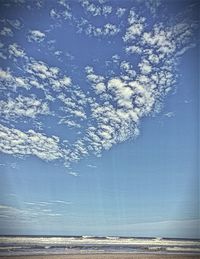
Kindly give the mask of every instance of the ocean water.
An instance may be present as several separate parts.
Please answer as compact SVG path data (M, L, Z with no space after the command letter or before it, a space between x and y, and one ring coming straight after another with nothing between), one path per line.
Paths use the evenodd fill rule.
M104 237L82 236L13 236L0 236L0 256L11 255L33 255L56 254L64 254L109 253L146 253L161 254L165 253L182 254L200 254L200 240L188 239L190 240L184 239L156 238L148 238L126 237Z

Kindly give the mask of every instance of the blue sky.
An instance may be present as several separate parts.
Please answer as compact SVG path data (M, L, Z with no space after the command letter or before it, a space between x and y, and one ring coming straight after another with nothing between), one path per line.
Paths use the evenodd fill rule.
M0 39L0 87L1 91L0 110L0 182L0 234L104 235L185 237L195 238L199 237L198 184L198 72L199 59L198 32L198 1L109 1L105 0L55 1L36 1L10 0L1 2Z

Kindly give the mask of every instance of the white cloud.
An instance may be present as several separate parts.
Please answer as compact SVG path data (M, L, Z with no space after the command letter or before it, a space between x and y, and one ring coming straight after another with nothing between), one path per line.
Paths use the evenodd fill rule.
M115 97L114 97L117 102L119 106L123 106L125 108L132 108L132 103L131 98L133 94L133 92L131 88L124 82L119 78L113 78L108 81L108 89L112 91L114 93Z
M61 6L65 6L63 7L69 8L68 1L69 0L59 0L58 2Z
M5 27L0 31L0 35L4 36L8 36L12 37L13 36L13 32L9 27Z
M93 67L90 66L86 66L85 68L85 72L88 74L93 74L94 72L94 71Z
M0 204L0 212L1 216L4 215L8 217L9 217L13 215L21 212L20 209L16 208L15 207L3 204Z
M141 47L133 45L134 46L127 46L125 49L127 53L131 53L142 54L143 51Z
M50 202L64 205L69 205L73 203L69 201L57 200L53 200Z
M13 118L23 117L35 118L42 114L46 116L49 112L48 106L52 108L53 117L60 128L66 128L73 136L73 142L65 140L61 143L57 137L49 136L36 132L36 126L41 127L40 122L36 121L32 130L23 132L10 126L1 126L1 134L2 142L1 149L4 153L17 155L34 155L44 160L51 160L62 159L65 165L68 166L86 156L90 154L101 155L102 151L109 149L115 144L137 136L139 132L139 125L142 118L157 111L160 104L167 93L173 88L176 78L175 72L176 66L176 58L183 54L191 45L192 26L185 21L172 25L170 21L166 27L161 23L148 24L143 16L132 9L128 12L125 8L116 8L99 1L94 3L87 0L81 1L86 19L82 17L77 18L71 15L70 2L60 0L50 12L50 16L58 21L54 21L55 26L60 25L67 19L71 19L70 24L75 26L82 32L90 36L99 37L108 37L118 35L114 40L118 40L123 44L121 50L114 56L115 52L111 53L111 57L106 57L106 68L98 75L93 67L85 67L87 84L92 87L84 87L76 85L70 76L59 68L45 62L27 57L23 49L15 43L11 43L7 49L11 58L24 57L22 66L17 63L20 73L15 73L8 68L0 69L0 89L10 92L10 97L0 101L1 114L13 123ZM52 45L51 52L55 54L56 61L63 61L64 52L52 47L57 43L53 40L48 42L48 46ZM42 42L46 34L37 30L32 30L29 35L31 40ZM33 90L40 92L43 99L28 94ZM116 11L114 17L120 25L116 25L108 15ZM78 68L69 63L72 76ZM13 98L19 91L26 92L25 96ZM125 13L127 11L128 19L122 22L116 16L126 18ZM100 23L95 23L102 15L106 18ZM88 19L92 16L97 16L92 24ZM126 26L122 32L124 36L120 39L120 28ZM5 46L2 46L2 59L6 50ZM72 170L71 174L75 176L78 174ZM58 55L62 59L57 60Z
M95 3L91 3L90 1L86 0L82 0L80 1L83 8L84 8L85 12L93 16L106 16L112 12L112 7L108 5L99 5Z
M29 65L27 71L28 72L32 74L36 74L39 77L43 79L45 78L52 77L54 78L55 77L57 73L53 73L49 68L48 65L43 62L39 61L37 61L33 60Z
M60 93L58 96L58 100L59 99L68 107L74 109L76 108L76 104L71 98L67 97L64 93Z
M101 7L97 6L94 4L92 3L91 5L90 2L87 0L82 0L84 1L80 1L82 2L82 6L84 7L86 11L90 13L94 16L101 15Z
M104 37L109 36L109 37L117 35L120 31L120 30L116 25L111 23L107 23L103 25L100 27L95 26L89 23L87 19L82 18L81 20L77 20L76 22L77 24L78 32L85 32L86 35L98 37Z
M89 82L92 86L95 91L95 93L99 95L100 94L104 93L106 91L106 87L105 82L104 84L105 78L103 76L95 74L94 71L95 70L91 67L86 67L85 70L87 74L87 78Z
M168 112L163 115L169 118L174 117L175 116L174 112Z
M86 115L84 111L76 110L72 110L71 113L76 116L81 118L86 119Z
M111 91L112 103L108 101L103 105L94 101L92 104L92 118L96 120L97 127L89 127L87 132L88 150L92 150L97 155L101 153L103 149L109 149L115 144L126 140L132 137L136 137L139 133L138 127L139 119L148 114L152 111L156 100L157 91L153 92L156 87L154 85L145 75L139 74L137 77L134 72L135 80L130 81L132 77L128 77L129 82L122 80L123 76L120 78L118 77L110 78L106 86L106 92ZM131 63L123 61L120 64L121 69L125 72L132 71ZM90 68L90 72L95 73Z
M101 83L104 79L104 77L102 76L97 75L93 74L88 74L87 77L87 79L91 82L95 84Z
M129 80L135 77L136 76L136 72L133 68L133 67L130 63L126 61L122 61L120 65L120 67L123 72L122 74L126 73L125 77L123 74L123 79L128 80Z
M165 27L162 23L160 24L155 24L153 27L152 31L146 32L145 31L142 37L142 43L144 44L148 44L151 49L152 47L155 51L154 55L157 55L156 59L156 63L158 60L162 59L169 55L173 54L178 55L179 51L186 48L187 50L187 47L192 47L192 45L190 46L190 42L192 38L192 32L193 28L190 24L180 22L173 26L171 26Z
M160 0L147 0L149 1L144 1L143 4L145 4L145 5L149 10L151 14L153 17L154 19L159 13L158 14L159 10L159 9L162 5L162 1Z
M102 14L106 16L107 16L107 15L112 13L112 7L107 5L106 5L102 7Z
M94 37L107 36L113 36L117 34L120 30L116 27L116 25L108 23L106 24L105 25L101 27L97 27L90 25L88 26L86 30L86 34L96 36Z
M68 97L63 93L62 93L58 95L58 99L62 101L63 103L63 107L62 105L61 109L65 114L65 116L61 118L62 119L58 122L61 124L65 124L69 126L70 127L80 128L80 121L82 121L87 118L86 113L84 110L84 106L86 101L85 95L79 90L80 91L77 90L73 91L73 93L76 97L72 97L71 99L68 95ZM78 100L76 99L77 96Z
M61 8L55 8L51 9L50 13L50 17L53 19L57 19L60 22L67 20L71 20L73 16L72 17L71 9L69 5L66 1L62 0L58 1L58 3L59 4Z
M125 35L123 39L125 42L135 38L136 36L140 36L143 30L143 24L137 23L138 24L134 24L130 26L127 30Z
M3 153L15 155L32 155L36 156L41 159L48 161L55 160L63 157L63 153L59 146L59 138L57 137L48 137L40 133L35 132L34 130L30 130L26 132L23 132L17 129L13 128L9 128L5 126L1 125L0 126L0 151Z
M138 15L134 10L130 10L129 14L128 21L130 25L137 23L135 22L144 23L146 19L147 18Z
M6 101L0 100L0 114L8 119L8 118L25 116L26 117L34 118L38 115L45 115L49 114L49 111L48 104L37 99L32 97L25 97L20 95L13 99L10 98Z
M158 64L160 60L159 59L158 55L154 54L149 54L148 59L152 64Z
M97 83L95 86L95 89L97 94L100 94L106 91L106 87L104 83L100 82L101 83Z
M64 124L68 126L70 128L81 128L81 125L78 123L72 120L67 119L65 118L61 118L58 123L59 124Z
M136 14L134 10L131 10L129 14L129 16L128 21L130 26L127 28L124 38L123 36L123 40L126 42L135 39L135 37L140 36L142 33L144 29L145 25L145 18L143 17L141 17L137 14Z
M150 73L151 73L152 69L152 67L148 61L147 60L143 60L138 66L139 66L141 73L146 75Z
M31 62L29 62L26 68L26 70L29 74L34 75L36 79L35 81L38 86L39 89L40 87L40 83L38 83L38 80L42 82L43 86L44 84L50 86L51 86L53 90L58 91L60 91L65 88L69 87L72 83L72 81L70 77L65 75L61 75L60 70L59 68L55 67L51 67L47 64L41 61L31 60ZM45 82L46 80L46 84ZM47 83L48 81L48 85Z
M22 77L13 76L9 70L1 70L0 68L0 85L1 89L6 90L4 89L11 90L16 91L16 90L18 87L28 89L29 87L28 83L26 79Z
M29 32L28 39L30 42L40 42L44 41L45 37L46 37L45 33L42 32L38 30L32 30Z
M60 15L55 9L51 9L50 14L51 18L60 18L61 16Z
M4 59L5 61L7 58L8 57L3 54L5 53L0 52L0 58Z
M61 87L66 87L70 86L72 82L70 77L64 76L64 77L60 79L60 83Z
M125 8L118 8L116 14L119 18L121 17L125 14L126 10Z
M9 20L7 20L10 25L14 28L17 29L21 29L22 25L22 22L21 24L20 20L17 19L13 20L7 19Z
M21 57L25 57L25 54L24 50L22 50L18 44L14 43L10 45L9 46L8 50L10 55L18 58Z
M21 224L25 224L28 222L38 222L38 219L47 221L45 220L48 218L46 217L51 218L59 217L63 215L61 211L57 208L56 212L52 207L53 203L55 204L56 203L62 205L67 205L71 204L69 202L61 201L57 200L59 201L41 202L24 202L20 207L16 207L5 204L0 204L0 211L1 225L5 219L6 223L7 224L8 224L10 220L11 226L16 223L17 225Z
M84 141L79 139L80 140L77 140L73 146L74 148L74 153L79 154L81 156L89 155L88 154L87 147L85 145Z
M93 168L97 168L97 166L96 165L88 164L87 167Z
M111 104L104 106L98 105L97 103L93 105L92 114L93 118L97 120L98 128L92 127L88 128L88 132L87 132L91 148L96 154L100 153L102 149L110 149L113 145L126 139L132 136L136 136L137 131L137 127L136 125L138 120L137 113L131 110L125 110L120 108L116 109ZM114 82L121 84L121 82ZM119 96L118 97L120 100Z
M73 176L76 177L80 175L76 172L72 171L71 171L69 172L68 173L68 174Z
M12 76L10 72L9 71L5 71L1 69L0 70L0 79L3 80L11 80Z

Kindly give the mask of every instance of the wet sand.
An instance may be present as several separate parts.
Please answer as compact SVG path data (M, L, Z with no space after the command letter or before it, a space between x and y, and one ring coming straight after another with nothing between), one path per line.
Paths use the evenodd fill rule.
M163 255L141 254L85 254L79 255L81 254L77 255L49 255L21 256L7 256L1 257L0 255L0 258L7 259L200 259L200 255L171 255L165 255L167 254Z

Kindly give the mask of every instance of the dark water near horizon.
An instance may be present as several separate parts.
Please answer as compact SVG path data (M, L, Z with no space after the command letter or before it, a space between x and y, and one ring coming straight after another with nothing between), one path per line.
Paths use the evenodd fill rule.
M103 253L146 253L161 254L165 253L174 254L200 254L200 240L194 239L161 238L154 238L122 237L104 237L82 236L0 236L0 256L13 255L37 255L60 254L70 254Z

